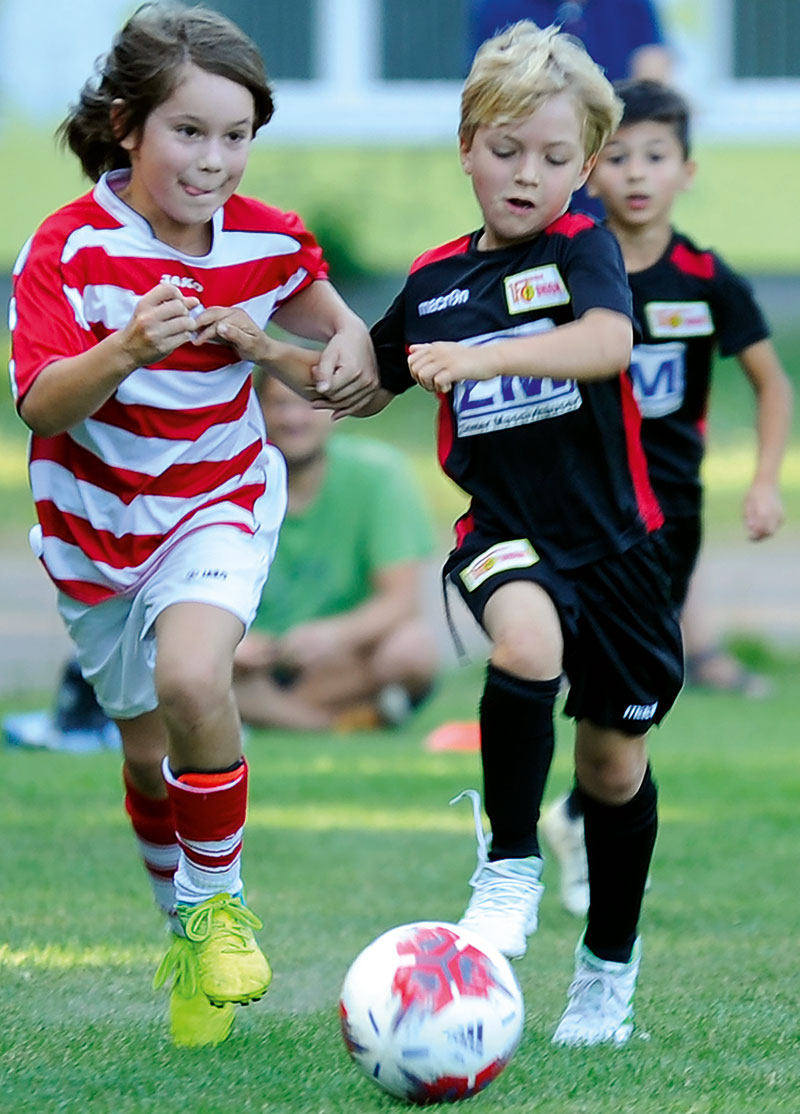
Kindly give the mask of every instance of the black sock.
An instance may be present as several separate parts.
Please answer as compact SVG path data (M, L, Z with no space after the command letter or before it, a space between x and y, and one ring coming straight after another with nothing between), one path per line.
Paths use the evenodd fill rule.
M543 681L524 680L489 663L480 707L481 747L484 781L484 800L492 831L490 859L517 858L540 854L537 831L540 807L554 749L553 707L559 691L559 678Z
M648 764L642 784L633 798L621 806L603 804L579 789L584 809L584 824L591 893L588 921L584 943L597 958L626 963L630 959L635 941L643 896L657 833L657 789Z

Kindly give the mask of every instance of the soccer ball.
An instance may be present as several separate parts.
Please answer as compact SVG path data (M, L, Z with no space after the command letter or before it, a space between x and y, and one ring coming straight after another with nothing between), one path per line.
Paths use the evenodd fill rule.
M495 947L475 933L445 922L417 922L396 927L379 936L359 954L346 974L340 997L340 1016L344 1040L352 1058L369 1077L394 1096L421 1104L457 1100L475 1095L497 1077L509 1061L521 1037L524 1009L520 988L507 960Z

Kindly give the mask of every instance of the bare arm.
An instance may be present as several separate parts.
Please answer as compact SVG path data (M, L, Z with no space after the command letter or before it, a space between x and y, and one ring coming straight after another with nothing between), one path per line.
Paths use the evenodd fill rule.
M737 357L756 394L757 461L753 479L744 501L743 512L746 529L751 540L759 540L774 534L782 523L784 514L779 488L780 469L788 440L792 415L792 392L791 385L771 341L762 340L743 350Z
M140 299L127 326L111 334L80 355L55 360L42 370L30 388L20 407L20 416L36 434L46 437L57 435L84 420L99 409L132 372L167 356L178 347L192 339L196 327L189 311L199 304L197 298L186 298L175 286L160 284Z
M543 377L587 381L613 377L629 365L632 345L632 327L629 319L623 314L603 309L591 309L577 321L540 333L498 341L484 346L468 346L450 341L410 346L409 366L412 375L425 390L449 392L454 382L489 379L499 375Z

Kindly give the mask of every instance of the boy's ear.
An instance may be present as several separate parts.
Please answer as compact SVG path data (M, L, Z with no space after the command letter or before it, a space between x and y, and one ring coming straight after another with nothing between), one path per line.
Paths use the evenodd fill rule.
M576 191L586 184L589 179L598 159L598 154L596 153L587 159L581 171L577 182L575 188Z
M471 175L472 169L471 151L472 147L472 140L468 143L463 137L459 137L459 155L462 168L467 175Z
M687 158L684 162L683 167L683 181L681 185L681 190L685 191L691 188L697 171L697 163L692 159Z

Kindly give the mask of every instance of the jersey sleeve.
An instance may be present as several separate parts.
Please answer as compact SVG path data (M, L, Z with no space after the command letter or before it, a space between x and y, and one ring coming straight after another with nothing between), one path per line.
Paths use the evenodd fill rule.
M385 314L370 330L376 353L380 383L382 387L395 394L400 394L415 384L408 367L405 331L405 308L406 292L405 287L395 299Z
M57 360L82 354L93 346L95 338L80 310L80 297L62 266L63 238L44 226L25 245L14 267L9 315L12 347L10 366L11 381L15 404L19 407L34 381L45 367Z
M282 213L285 232L296 240L300 245L297 253L286 259L290 263L295 274L304 270L305 275L300 282L295 285L290 282L286 284L285 290L280 292L276 301L276 308L285 302L289 297L303 289L314 281L328 279L328 265L324 259L322 249L311 232L306 228L298 214L291 212Z
M620 248L612 233L603 227L595 225L579 233L568 241L566 262L567 274L566 279L571 294L573 313L576 320L595 307L618 312L634 321L632 299Z
M724 357L735 355L751 345L769 337L770 333L767 323L748 282L729 267L718 256L714 256L715 276L712 304L715 328L720 354Z

